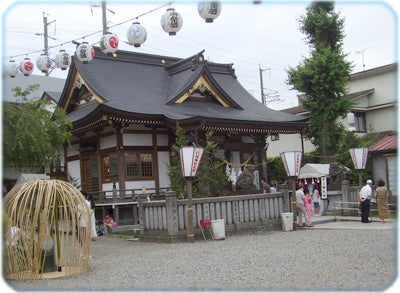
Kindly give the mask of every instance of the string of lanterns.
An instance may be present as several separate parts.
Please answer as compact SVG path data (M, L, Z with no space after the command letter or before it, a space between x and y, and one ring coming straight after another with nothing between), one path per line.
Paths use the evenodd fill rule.
M65 70L71 65L71 56L64 50L60 50L53 60L45 54L41 54L36 61L37 68L44 73L48 72L56 68L60 68L61 70ZM161 28L171 36L173 36L182 28L183 23L183 19L180 13L173 8L168 8L161 18ZM200 1L198 4L198 14L204 19L206 23L211 23L221 14L221 5L220 1L209 1ZM127 43L137 48L141 46L147 39L147 31L138 21L134 21L127 31ZM34 71L34 63L28 58L24 58L19 65L14 60L10 60L6 66L6 72L12 79L21 72L24 76L28 76ZM99 42L99 46L102 52L106 54L110 54L115 57L118 49L119 41L118 35L108 32L101 37ZM92 61L95 56L95 51L92 45L87 42L83 42L77 45L75 53L78 60L84 63L88 63Z

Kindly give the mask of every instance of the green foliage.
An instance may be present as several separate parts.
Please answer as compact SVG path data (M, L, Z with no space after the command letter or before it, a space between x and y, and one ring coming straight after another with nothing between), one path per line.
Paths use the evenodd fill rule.
M312 50L310 58L305 58L296 68L289 68L288 73L288 82L295 89L303 93L306 97L301 101L310 114L310 125L305 135L316 147L322 154L326 158L338 151L338 147L345 136L345 130L342 125L338 122L339 117L344 118L351 109L353 102L344 96L347 94L346 85L353 65L345 60L346 56L342 51L343 32L344 22L334 10L333 2L313 2L307 9L307 14L300 19L301 31L306 34L308 43Z
M172 190L176 191L178 196L184 194L185 186L185 180L182 174L180 159L180 150L182 146L187 146L189 142L186 139L185 131L183 129L178 123L176 127L175 137L175 141L171 148L172 153L174 154L172 158L172 164L168 168L168 174L170 181L170 186Z
M207 132L205 140L203 143L204 152L197 172L197 179L193 187L193 197L210 197L223 196L228 194L227 184L228 180L227 176L224 170L225 162L221 161L217 156L218 148L219 150L217 143L210 141L213 134L212 132Z
M228 184L227 177L224 171L224 162L218 159L216 155L218 151L218 147L217 143L210 141L213 133L210 132L206 134L205 141L201 141L200 144L204 149L202 157L197 171L195 180L193 182L193 187L192 194L193 198L204 197L219 196L228 195L227 182ZM172 161L172 165L168 167L168 174L170 181L171 189L176 191L178 196L187 194L186 186L186 182L182 174L180 158L180 148L189 144L185 132L179 124L177 124L175 135L176 137L175 141L171 148L171 149L174 154Z
M284 167L281 157L275 157L268 161L267 164L267 169L269 174L271 174L273 171L273 175L269 178L271 182L274 181L281 182L285 182L283 181L287 180L287 174Z
M3 111L3 152L4 164L7 166L12 166L19 170L26 168L42 167L59 158L59 154L58 147L62 144L70 142L71 136L70 129L72 128L72 124L67 117L65 111L56 107L52 113L49 102L39 98L37 99L28 100L27 96L39 88L39 84L29 86L23 91L19 86L13 89L14 97L21 97L21 100L16 103L11 103L5 104Z

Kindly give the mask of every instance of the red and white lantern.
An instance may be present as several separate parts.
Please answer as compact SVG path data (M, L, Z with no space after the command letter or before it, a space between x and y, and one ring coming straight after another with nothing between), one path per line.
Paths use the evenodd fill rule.
M69 66L71 63L71 56L64 50L60 50L58 54L56 55L55 60L56 67L61 69L62 70L66 70Z
M95 53L94 48L86 42L82 42L77 48L76 51L76 55L78 59L79 60L85 64L93 60Z
M163 15L161 19L161 25L164 31L168 33L170 34L168 35L176 35L176 31L177 33L181 28L183 24L183 20L181 15L177 12L176 12L174 8L169 8Z
M19 74L19 67L14 60L10 60L6 67L6 71L7 73L11 78L15 78L15 76Z
M203 152L203 148L187 146L188 147L183 147L180 149L180 153L181 163L182 173L184 177L195 177L197 172Z
M34 69L34 65L32 61L28 58L25 58L20 64L20 71L25 75L23 76L28 76L32 73Z
M208 23L210 23L220 15L221 11L221 3L218 1L200 1L198 5L198 12L201 17Z
M48 72L52 65L52 60L45 54L41 54L37 59L36 61L36 65L39 70L44 73Z
M129 28L127 32L127 37L129 44L134 46L135 47L139 47L146 41L147 37L147 32L145 28L138 22L133 22L133 23Z
M119 41L119 39L117 35L112 33L105 33L100 40L100 48L104 53L109 54L107 53L111 54L115 53L118 49Z

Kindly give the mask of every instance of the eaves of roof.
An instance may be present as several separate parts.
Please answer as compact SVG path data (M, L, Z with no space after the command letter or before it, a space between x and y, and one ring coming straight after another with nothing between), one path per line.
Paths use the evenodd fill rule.
M384 152L397 151L397 145L398 141L397 139L397 135L388 135L380 140L369 148L369 152L372 153Z

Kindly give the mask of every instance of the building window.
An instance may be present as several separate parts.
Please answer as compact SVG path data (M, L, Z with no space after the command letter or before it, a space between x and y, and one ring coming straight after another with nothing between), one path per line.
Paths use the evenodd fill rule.
M118 160L116 152L115 154L112 154L105 156L102 157L102 165L103 181L106 182L113 182L118 181Z
M141 152L125 152L125 165L126 179L136 179L153 178L153 159L151 153Z
M356 128L356 132L366 132L366 117L365 112L353 112L354 114L354 127Z

